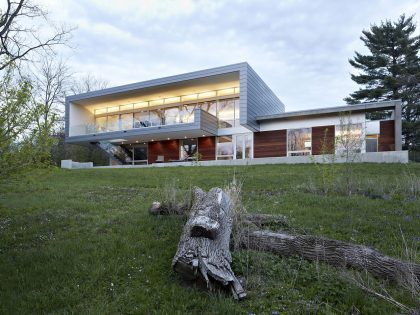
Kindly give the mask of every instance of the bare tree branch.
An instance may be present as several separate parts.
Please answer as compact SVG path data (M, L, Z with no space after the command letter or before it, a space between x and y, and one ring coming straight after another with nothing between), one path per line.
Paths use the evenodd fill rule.
M12 63L21 60L30 60L30 56L41 50L46 51L51 51L54 46L66 44L73 29L65 26L57 27L49 20L46 12L39 6L31 3L30 0L20 0L16 2L8 0L6 10L0 9L1 16L0 21L0 70L4 69ZM45 33L49 35L40 35Z

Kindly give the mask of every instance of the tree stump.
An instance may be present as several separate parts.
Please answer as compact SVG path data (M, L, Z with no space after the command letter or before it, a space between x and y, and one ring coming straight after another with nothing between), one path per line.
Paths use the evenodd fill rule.
M231 268L232 259L229 247L233 218L233 208L229 197L219 188L212 188L207 194L199 188L194 188L194 199L189 218L184 227L176 253L172 263L174 270L190 280L196 280L200 279L206 282L207 288L212 289L215 284L219 284L230 289L236 299L242 299L247 295L239 281L235 276Z

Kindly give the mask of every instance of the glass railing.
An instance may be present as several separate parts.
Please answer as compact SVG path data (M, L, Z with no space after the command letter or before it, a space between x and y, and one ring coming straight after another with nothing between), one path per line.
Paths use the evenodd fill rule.
M150 113L141 117L135 117L135 114L131 114L131 118L121 118L109 119L110 115L103 123L92 123L75 125L70 127L70 136L75 136L111 132L130 130L172 125L178 125L192 123L195 121L194 116L194 111L188 115L181 117L177 116L175 117L155 116ZM115 115L120 117L124 115Z

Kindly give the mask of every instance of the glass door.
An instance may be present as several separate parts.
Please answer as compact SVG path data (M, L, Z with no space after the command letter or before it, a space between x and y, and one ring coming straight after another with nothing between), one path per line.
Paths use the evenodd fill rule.
M235 158L238 159L245 159L252 158L252 133L248 133L250 134L239 134L234 136L235 146Z
M143 144L140 144L133 146L132 151L133 157L132 161L133 165L139 165L148 164L148 154L147 143Z

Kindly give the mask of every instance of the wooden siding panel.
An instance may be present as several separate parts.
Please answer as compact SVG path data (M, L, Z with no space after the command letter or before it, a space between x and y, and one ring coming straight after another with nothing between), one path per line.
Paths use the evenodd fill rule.
M178 160L179 158L179 153L180 149L179 144L179 140L166 140L168 141L163 141L149 142L148 145L148 163L150 164L155 163L158 156L158 155L162 155L164 156L164 160L165 162L169 162L169 160Z
M273 157L279 157L287 155L287 135L286 130L276 130L270 131L258 132L254 133L254 158Z
M395 130L394 128L395 124L394 120L388 120L386 121L380 121L380 133L379 137L378 150L379 152L384 151L394 151L395 149Z
M312 155L329 154L334 154L335 126L333 125L328 125L326 126L322 126L312 127Z
M216 152L216 137L199 137L198 140L198 151L200 155L201 153L201 160L205 161L210 160L215 160Z

